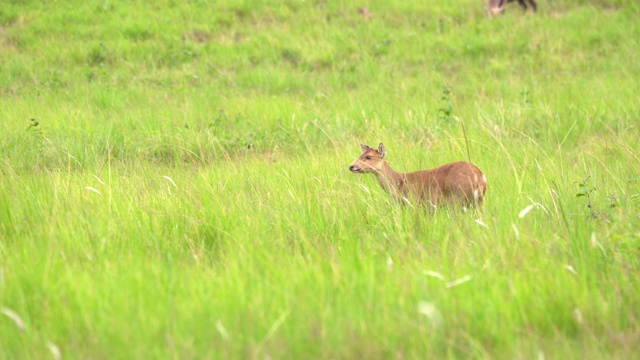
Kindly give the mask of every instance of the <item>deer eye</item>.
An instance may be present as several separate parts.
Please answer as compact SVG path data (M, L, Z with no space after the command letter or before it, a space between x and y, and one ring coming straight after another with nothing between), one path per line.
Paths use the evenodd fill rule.
M372 156L366 156L367 161L368 160L371 160L372 158Z

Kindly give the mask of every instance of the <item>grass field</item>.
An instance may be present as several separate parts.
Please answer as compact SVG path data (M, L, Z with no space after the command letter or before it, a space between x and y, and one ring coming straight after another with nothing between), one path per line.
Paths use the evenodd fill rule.
M0 359L248 358L253 359L438 359L442 358L549 359L638 358L640 348L640 5L632 0L540 1L536 15L511 3L502 17L489 18L481 1L390 0L352 1L72 1L4 1L0 12ZM372 176L350 174L347 168L360 154L360 141L373 146L384 142L390 164L398 171L424 169L469 157L489 178L484 211L460 214L443 209L433 214L394 203Z

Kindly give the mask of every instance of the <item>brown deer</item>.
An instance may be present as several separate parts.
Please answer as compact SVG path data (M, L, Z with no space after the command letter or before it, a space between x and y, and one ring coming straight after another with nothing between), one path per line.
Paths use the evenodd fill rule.
M377 150L361 143L362 154L353 164L349 166L349 170L355 173L374 173L383 189L388 192L396 199L404 203L414 200L437 209L441 205L462 206L464 211L470 205L482 206L487 186L486 176L474 165L468 162L457 162L449 163L433 169L404 173L395 172L385 159L386 151L381 142Z
M507 4L508 3L516 1L516 0L489 0L488 7L487 7L489 11L492 15L496 15L504 12ZM537 11L537 3L533 0L527 0L531 6L534 12ZM520 5L526 11L527 7L525 0L517 0Z

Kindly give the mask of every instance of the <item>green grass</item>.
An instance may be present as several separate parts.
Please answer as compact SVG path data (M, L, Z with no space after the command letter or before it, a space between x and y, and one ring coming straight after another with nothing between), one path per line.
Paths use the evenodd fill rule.
M640 7L630 0L581 2L569 0L541 3L538 14L524 13L512 3L504 16L489 19L480 1L393 1L282 1L32 2L9 1L0 10L0 359L29 358L347 358L634 358L640 350L640 107L638 99L640 72ZM423 169L467 158L464 124L471 159L489 178L484 211L464 214L444 210L433 214L394 203L371 176L349 174L347 168L359 154L359 143L385 144L391 165L398 171ZM374 13L371 19L359 14L362 6Z

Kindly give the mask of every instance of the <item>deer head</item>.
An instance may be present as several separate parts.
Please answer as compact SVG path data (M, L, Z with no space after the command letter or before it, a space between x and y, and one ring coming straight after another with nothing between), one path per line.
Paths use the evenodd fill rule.
M378 149L371 148L367 145L361 144L362 154L353 164L349 166L349 170L355 173L366 173L379 172L382 170L386 153L385 149L382 143L380 143Z

